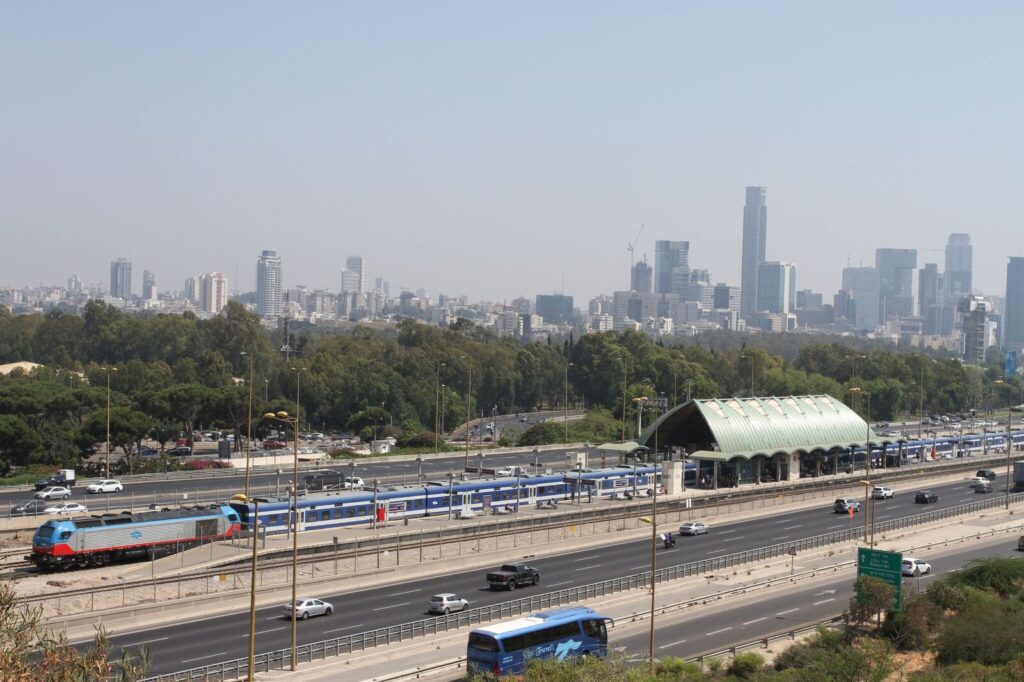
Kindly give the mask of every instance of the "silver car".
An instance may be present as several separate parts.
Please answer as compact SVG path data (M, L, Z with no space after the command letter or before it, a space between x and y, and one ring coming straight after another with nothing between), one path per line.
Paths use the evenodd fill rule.
M295 603L294 607L290 604L282 605L283 615L287 618L295 617L301 620L306 620L311 616L330 615L333 611L333 605L322 600L311 598L299 598Z
M428 611L433 614L442 614L446 615L454 611L461 611L467 609L469 602L455 594L451 593L443 593L432 596L428 602Z
M709 531L709 527L703 522L689 521L682 524L679 529L679 535L692 535L707 534Z
M42 500L67 499L71 497L71 492L68 488L59 486L51 486L34 493L34 497Z

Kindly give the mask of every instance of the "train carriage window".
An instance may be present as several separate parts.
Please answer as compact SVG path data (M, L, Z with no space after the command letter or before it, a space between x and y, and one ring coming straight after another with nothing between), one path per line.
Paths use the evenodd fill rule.
M62 540L66 540L70 538L72 534L72 531L62 531L60 535L60 539Z
M267 517L267 525L276 525L278 522L278 514L268 514Z

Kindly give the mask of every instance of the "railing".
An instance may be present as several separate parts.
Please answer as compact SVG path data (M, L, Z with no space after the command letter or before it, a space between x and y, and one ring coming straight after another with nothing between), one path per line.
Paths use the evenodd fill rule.
M767 648L771 642L781 640L795 640L797 636L817 630L823 627L833 629L841 627L843 623L842 615L832 616L832 618L785 631L777 632L762 638L731 646L727 648L686 658L687 662L695 662L703 666L706 660L725 657L735 657L737 652L755 648Z
M444 616L401 624L299 646L296 650L296 663L309 662L402 642L411 639L444 633L473 625L636 589L649 588L651 573L645 572L491 605ZM861 528L840 531L737 553L659 569L655 573L656 582L661 583L788 554L793 547L797 551L813 549L854 539L863 532ZM882 533L984 510L1001 505L1003 500L988 499L954 507L869 525L869 532ZM191 680L222 680L240 676L247 670L248 659L237 659L217 664L149 678L161 682L179 682ZM290 648L255 656L255 670L261 673L291 665ZM753 586L748 585L721 591L717 596L749 591ZM673 606L699 603L717 595L705 595ZM764 582L764 584L792 581L792 576L786 576ZM1024 502L1024 494L1011 495L1011 502ZM818 569L804 573L821 573Z

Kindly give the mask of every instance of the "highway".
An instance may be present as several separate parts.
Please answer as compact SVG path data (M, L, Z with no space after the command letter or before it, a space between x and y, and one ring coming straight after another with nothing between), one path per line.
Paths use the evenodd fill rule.
M768 635L825 620L844 611L852 594L852 577L848 574L805 586L797 586L725 602L715 609L701 610L688 616L662 616L656 623L655 658L670 656L687 658L723 650L733 645L752 641ZM903 582L904 595L908 595L925 590L937 578L961 567L971 560L996 556L1019 558L1021 554L1016 551L1016 536L1002 537L998 542L936 550L927 556L918 556L933 565L932 573L918 578L904 577ZM631 657L645 658L649 649L648 632L639 632L617 637L615 627L610 632L609 648Z
M512 593L488 591L484 582L485 568L426 577L401 584L352 591L336 590L309 591L299 588L300 596L324 598L335 605L335 614L298 623L299 643L307 643L426 618L425 603L433 593L456 592L467 598L474 608L524 596L524 590L539 592L647 571L649 540L618 542L609 536L609 546L592 548L526 561L540 570L543 582L537 587L525 587ZM248 613L245 611L137 632L113 632L110 641L115 658L119 647L132 648L144 643L149 647L155 673L171 672L246 656L248 644ZM860 514L851 521L847 515L833 513L830 498L817 507L717 526L706 536L680 537L675 549L658 549L659 568L817 535L863 523ZM963 482L930 488L939 495L938 503L927 505L914 504L912 491L897 491L895 499L876 502L876 520L882 521L981 499ZM278 605L258 610L257 647L260 652L284 649L290 645L290 626Z

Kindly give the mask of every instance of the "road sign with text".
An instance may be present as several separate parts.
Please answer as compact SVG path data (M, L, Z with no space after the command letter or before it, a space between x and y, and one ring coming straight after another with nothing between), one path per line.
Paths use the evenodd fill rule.
M897 610L901 608L902 586L902 554L897 552L890 552L865 548L858 548L858 577L866 575L881 580L894 588L893 609Z

